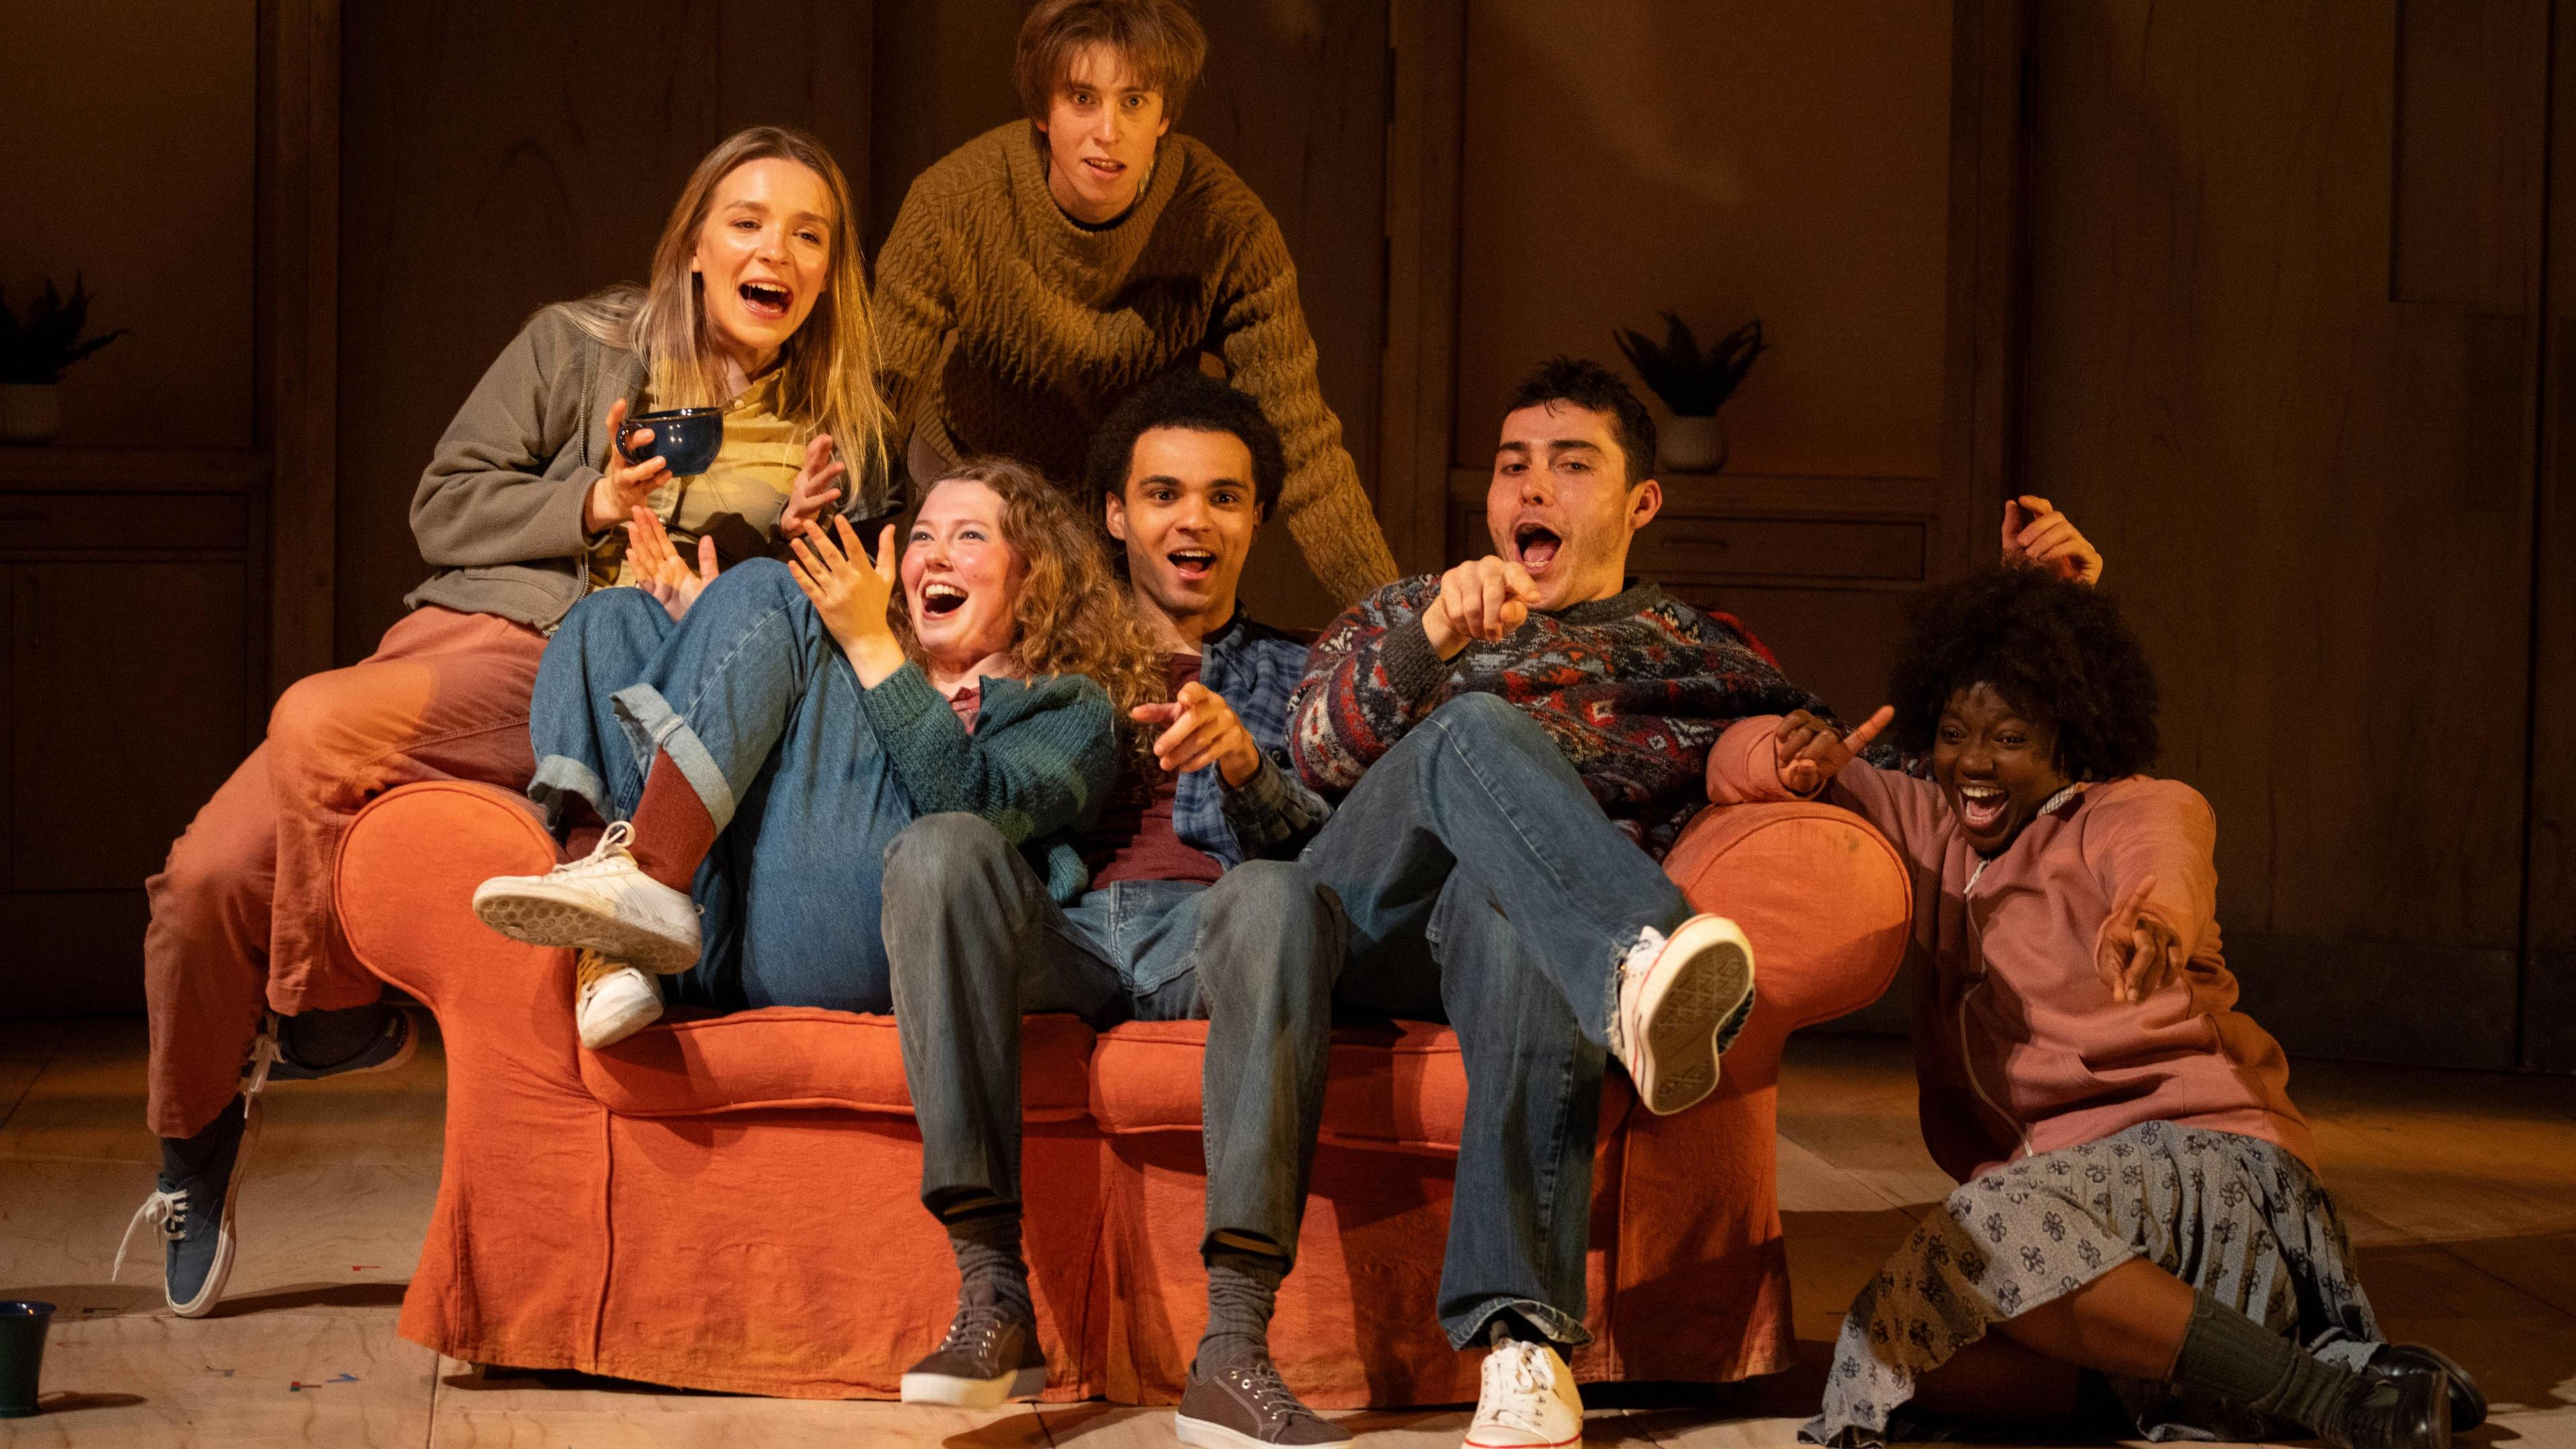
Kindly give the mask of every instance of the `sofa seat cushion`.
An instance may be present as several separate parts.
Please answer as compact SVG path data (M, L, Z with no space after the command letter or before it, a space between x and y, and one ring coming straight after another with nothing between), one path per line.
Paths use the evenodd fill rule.
M909 1117L911 1110L894 1018L812 1008L768 1008L721 1015L683 1011L603 1052L578 1052L583 1083L610 1112L632 1117L682 1117L779 1108L830 1108ZM1030 1121L1076 1121L1087 1113L1093 1032L1075 1017L1048 1013L1023 1019L1023 1115Z
M1333 1033L1320 1140L1342 1146L1453 1156L1458 1149L1467 1101L1466 1073L1455 1034L1446 1025L1408 1021L1340 1025ZM1091 1116L1107 1134L1200 1131L1206 1022L1125 1023L1099 1035L1092 1054ZM1602 1131L1614 1131L1633 1099L1623 1076L1613 1069L1603 1087Z

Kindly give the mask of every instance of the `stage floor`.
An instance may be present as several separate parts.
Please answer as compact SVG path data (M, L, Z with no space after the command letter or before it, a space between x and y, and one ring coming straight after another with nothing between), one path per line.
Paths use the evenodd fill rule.
M1172 1444L1169 1411L1085 1404L985 1414L648 1391L567 1377L489 1379L395 1336L395 1318L436 1189L444 1064L433 1045L399 1073L275 1088L238 1212L243 1248L220 1316L191 1323L170 1318L157 1293L157 1251L108 1285L116 1238L151 1187L156 1146L142 1128L144 1026L139 1022L0 1023L0 1297L42 1297L60 1305L44 1374L49 1414L0 1426L0 1444L423 1446L628 1446L1071 1445L1103 1449ZM2317 1127L2325 1179L2343 1205L2361 1253L2365 1284L2394 1337L2434 1342L2477 1372L2498 1411L2471 1444L2576 1447L2576 1081L2303 1062L2291 1086ZM1870 1039L1809 1036L1793 1041L1781 1088L1781 1162L1801 1351L1797 1371L1714 1394L1633 1396L1592 1412L1586 1445L1788 1446L1811 1407L1843 1306L1948 1183L1920 1148L1904 1046ZM1468 1413L1449 1410L1337 1415L1369 1445L1456 1445Z

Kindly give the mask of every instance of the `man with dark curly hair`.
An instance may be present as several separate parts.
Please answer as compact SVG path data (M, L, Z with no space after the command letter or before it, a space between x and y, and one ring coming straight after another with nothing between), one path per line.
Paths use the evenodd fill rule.
M2439 1449L2485 1413L2475 1384L2433 1349L2383 1343L2333 1203L2315 1177L2310 1129L2286 1094L2287 1065L2275 1040L2239 1011L2215 920L2214 815L2191 786L2144 775L2157 755L2157 685L2144 651L2110 597L2040 569L1999 567L1917 595L1890 683L1895 702L1849 736L1808 712L1736 722L1717 742L1710 777L1721 801L1824 797L1864 815L1940 889L1934 910L1919 913L1915 1044L1923 1126L1934 1157L1963 1185L1923 1223L1847 1315L1811 1441L1855 1449L1960 1420L2067 1419L2106 1385L2146 1438L2270 1439L2312 1433L2334 1445ZM1928 763L1928 778L1870 767L1853 752L1890 719L1902 750Z
M1695 912L1657 862L1706 800L1703 767L1720 730L1743 716L1821 708L1735 620L1702 612L1626 573L1631 540L1661 509L1653 420L1626 384L1600 364L1560 356L1537 367L1515 392L1500 431L1486 509L1492 554L1383 588L1346 613L1319 639L1298 692L1292 743L1300 769L1319 790L1347 793L1305 857L1348 910L1353 942L1336 999L1354 1009L1444 1017L1458 1033L1471 1084L1438 1310L1453 1345L1490 1344L1469 1445L1557 1445L1581 1433L1581 1405L1564 1355L1587 1338L1585 1260L1598 1090L1607 1059L1621 1062L1650 1112L1676 1112L1707 1096L1753 998L1753 950L1730 921ZM2006 548L2076 572L2100 568L2089 544L2041 499L2021 499L2007 525Z

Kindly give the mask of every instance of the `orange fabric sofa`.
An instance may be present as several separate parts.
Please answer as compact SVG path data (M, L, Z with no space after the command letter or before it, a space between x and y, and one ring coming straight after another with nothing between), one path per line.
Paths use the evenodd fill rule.
M557 852L525 801L487 786L434 782L390 792L364 809L342 846L337 905L357 958L437 1014L448 1057L447 1129L437 1205L399 1323L405 1337L468 1362L585 1371L676 1386L804 1397L894 1397L901 1373L937 1342L953 1309L956 1275L944 1237L917 1204L918 1150L892 1019L801 1008L670 1019L603 1053L582 1051L573 1036L571 955L500 939L471 916L470 890L490 875L543 871ZM1604 1091L1589 1256L1591 1343L1573 1361L1579 1378L1726 1381L1787 1366L1790 1291L1775 1192L1775 1070L1786 1033L1868 1003L1894 975L1911 920L1910 882L1893 850L1857 817L1821 804L1713 808L1694 823L1666 864L1696 904L1737 918L1756 947L1758 1003L1709 1102L1668 1119L1644 1113L1615 1069ZM1203 1027L1136 1023L1096 1035L1072 1017L1038 1016L1025 1024L1027 1243L1052 1400L1177 1401L1204 1315L1199 1107ZM1467 1082L1454 1038L1443 1026L1402 1023L1338 1030L1299 1266L1281 1293L1272 1342L1285 1379L1320 1408L1472 1401L1478 1360L1449 1350L1433 1311Z

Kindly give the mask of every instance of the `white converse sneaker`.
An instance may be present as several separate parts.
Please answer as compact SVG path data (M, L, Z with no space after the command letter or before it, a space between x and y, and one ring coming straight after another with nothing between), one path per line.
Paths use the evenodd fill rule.
M664 1002L655 979L629 965L584 948L576 960L576 1024L581 1045L595 1052L625 1039L661 1017Z
M1559 1449L1579 1443L1583 1433L1583 1409L1570 1369L1550 1345L1508 1340L1494 1347L1484 1359L1479 1403L1464 1440L1465 1449Z
M1753 955L1741 931L1727 918L1702 913L1683 922L1668 939L1653 928L1644 929L1622 965L1613 1049L1649 1110L1660 1115L1676 1113L1704 1099L1718 1084L1721 1031L1739 1023L1753 996Z
M609 827L591 854L540 876L502 876L485 881L473 894L473 907L480 920L505 935L538 946L590 948L612 959L661 974L683 973L695 965L702 948L698 912L689 895L646 876L630 854L631 825L621 820Z

